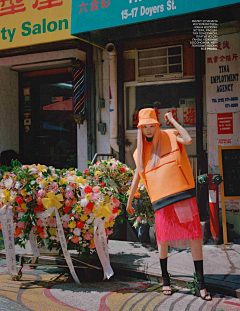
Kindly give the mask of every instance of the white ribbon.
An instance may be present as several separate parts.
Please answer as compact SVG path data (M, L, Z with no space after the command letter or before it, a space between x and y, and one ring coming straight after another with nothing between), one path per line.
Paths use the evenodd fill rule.
M0 218L5 247L6 253L6 258L8 270L11 275L13 275L17 276L18 274L16 263L15 250L14 237L15 227L13 221L13 219L12 206L8 203L4 205L0 211Z
M99 258L103 268L104 274L104 279L109 279L112 275L113 277L114 273L110 264L107 241L105 230L104 221L99 217L97 217L94 221L94 241Z
M33 232L32 229L29 235L29 239L32 251L34 257L36 257L36 258L40 256L39 251L37 247L37 242L36 237Z
M38 217L41 218L46 218L50 216L51 216L52 213L55 212L57 224L58 233L60 242L65 259L69 268L71 274L73 278L77 284L81 284L74 269L73 265L72 260L69 253L67 249L67 245L66 240L64 233L63 228L58 210L57 209L54 205L53 207L52 207L41 213L38 213Z

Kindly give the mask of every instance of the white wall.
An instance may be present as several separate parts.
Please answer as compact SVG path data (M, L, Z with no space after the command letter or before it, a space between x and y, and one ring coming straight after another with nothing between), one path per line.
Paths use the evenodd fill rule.
M108 52L100 49L94 48L94 57L96 73L96 123L97 130L96 137L97 143L96 145L97 149L97 153L110 153L109 133L110 125L110 116L109 107L110 103L109 92L109 56ZM106 132L103 136L100 131L98 131L98 122L106 123ZM103 98L105 101L105 108L99 108L99 98Z
M18 72L11 71L9 67L0 67L0 152L11 149L19 153L19 110L18 105L19 101L18 90Z

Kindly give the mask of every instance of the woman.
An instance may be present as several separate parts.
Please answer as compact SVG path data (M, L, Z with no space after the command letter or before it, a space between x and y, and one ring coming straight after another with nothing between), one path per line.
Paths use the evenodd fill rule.
M127 212L132 215L136 212L132 206L132 201L141 177L147 190L155 212L155 217L156 235L162 273L163 285L163 294L168 295L172 294L167 266L168 245L173 245L174 247L183 248L190 246L195 268L197 278L200 297L205 300L211 300L211 296L207 292L204 281L203 270L202 235L198 210L195 198L195 185L191 168L185 149L184 144L191 144L192 140L187 131L175 120L170 112L165 115L165 119L172 123L175 129L160 131L159 124L154 109L150 108L140 109L139 116L137 146L133 156L136 164L136 169L131 188L127 205Z

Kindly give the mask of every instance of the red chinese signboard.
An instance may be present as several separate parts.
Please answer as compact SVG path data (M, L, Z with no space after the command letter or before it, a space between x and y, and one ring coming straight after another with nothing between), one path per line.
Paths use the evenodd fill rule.
M219 134L232 134L233 132L233 117L232 113L220 113L222 114L217 114L218 133Z

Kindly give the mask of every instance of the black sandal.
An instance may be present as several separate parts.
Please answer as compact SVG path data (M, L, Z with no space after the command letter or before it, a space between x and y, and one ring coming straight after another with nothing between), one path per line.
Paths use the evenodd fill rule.
M211 301L212 299L211 295L209 294L211 293L206 292L208 293L204 296L201 295L200 291L204 289L206 289L205 283L203 282L197 282L198 286L198 288L197 293L196 291L197 296L206 301ZM210 299L205 299L208 297L210 297Z
M162 286L168 286L171 288L167 290L163 290L162 288L162 293L165 295L169 296L172 295L172 289L170 284L170 280L169 276L166 278L162 278ZM170 292L171 293L166 293L166 292Z

